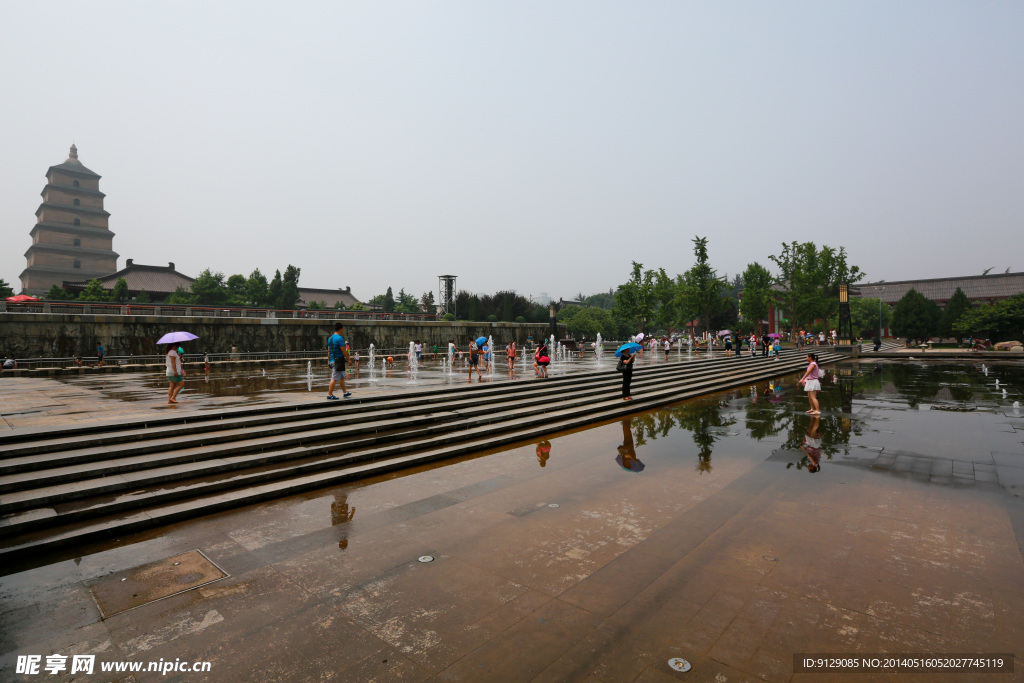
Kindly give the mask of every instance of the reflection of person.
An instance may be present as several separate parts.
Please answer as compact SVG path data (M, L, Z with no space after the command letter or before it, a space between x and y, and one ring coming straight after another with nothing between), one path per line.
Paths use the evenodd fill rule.
M550 456L551 446L550 442L545 440L538 443L536 449L536 456L541 467L545 467L546 463Z
M808 459L809 463L807 468L810 473L815 473L820 470L821 448L820 415L815 415L811 418L806 436L801 447Z
M632 400L630 393L630 387L632 376L634 362L636 355L631 355L628 349L622 351L621 361L624 365L622 372L622 396L623 400Z
M817 399L817 394L821 388L819 380L820 372L818 368L816 355L812 353L808 353L806 357L809 362L807 369L798 383L804 385L804 389L807 393L811 409L806 412L812 415L820 415L820 406Z
M629 418L621 420L621 424L623 433L623 443L617 447L618 454L615 461L624 469L635 472L639 472L645 468L644 464L638 460L635 449L635 445L631 428L631 420Z
M331 505L331 522L332 526L336 526L348 523L354 518L355 508L349 506L347 499L347 493L334 493L335 500ZM342 527L338 545L341 550L347 548L348 542L348 531L347 527Z

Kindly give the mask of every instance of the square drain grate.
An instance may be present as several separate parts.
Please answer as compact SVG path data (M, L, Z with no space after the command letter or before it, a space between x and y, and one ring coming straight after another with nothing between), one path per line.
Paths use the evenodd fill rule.
M104 619L117 614L227 578L229 575L197 549L172 557L107 575L87 584L97 603Z

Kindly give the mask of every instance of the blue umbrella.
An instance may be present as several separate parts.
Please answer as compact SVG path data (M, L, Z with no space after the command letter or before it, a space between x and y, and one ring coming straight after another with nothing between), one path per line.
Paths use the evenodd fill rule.
M627 350L631 352L642 350L643 347L639 344L630 342L622 345L617 349L615 353L615 357L621 357L623 351Z
M475 343L479 346L485 344L487 340L487 338L482 336L477 338Z

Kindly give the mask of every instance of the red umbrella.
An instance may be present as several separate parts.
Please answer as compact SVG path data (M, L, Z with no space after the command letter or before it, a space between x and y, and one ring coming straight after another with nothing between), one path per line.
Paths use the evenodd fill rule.
M22 294L21 294L5 298L7 302L26 302L41 301L38 298Z

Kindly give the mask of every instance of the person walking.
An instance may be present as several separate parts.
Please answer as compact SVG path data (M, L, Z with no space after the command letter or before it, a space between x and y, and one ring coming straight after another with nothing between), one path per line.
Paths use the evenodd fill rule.
M618 366L622 368L622 396L623 400L632 400L630 392L630 387L632 378L633 366L636 355L631 355L628 349L622 351L622 355Z
M804 389L808 396L810 407L807 413L813 415L820 415L820 405L817 399L817 394L821 389L819 380L820 374L817 362L817 356L809 352L806 356L809 364L803 376L798 383L803 385Z
M516 344L513 339L506 347L507 364L510 377L514 374L516 357Z
M343 323L337 322L334 329L334 333L330 336L327 343L329 355L329 364L331 368L331 377L328 389L327 400L340 400L334 393L335 383L339 381L344 398L351 396L351 392L347 391L345 383L346 374L345 367L348 356L348 349L343 335Z
M183 368L182 359L177 350L174 344L168 344L166 348L165 355L166 375L169 381L168 396L168 404L177 404L176 397L183 388L185 372Z
M550 362L549 352L548 351L547 340L543 339L535 352L534 357L535 360L534 365L535 373L537 377L547 378L547 367Z
M482 381L482 378L479 367L479 360L480 350L474 339L469 339L469 353L468 380L471 382L473 370L476 369L478 379Z

